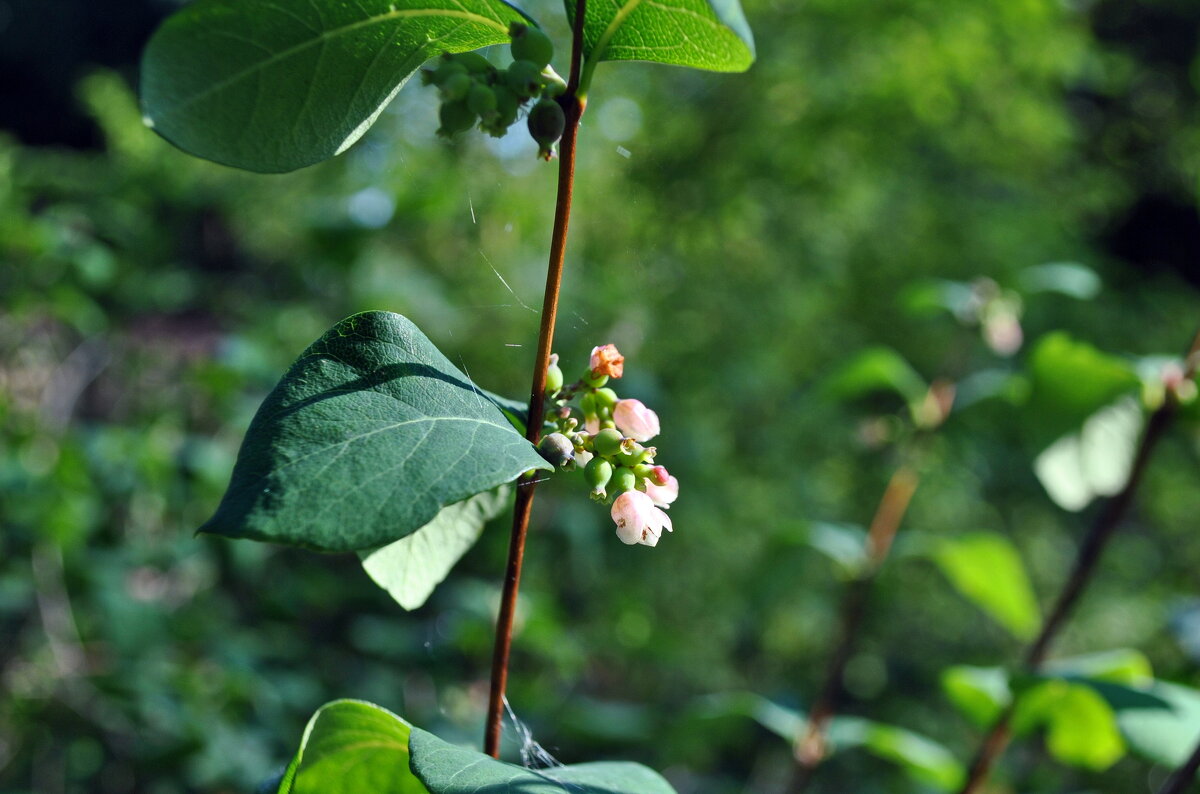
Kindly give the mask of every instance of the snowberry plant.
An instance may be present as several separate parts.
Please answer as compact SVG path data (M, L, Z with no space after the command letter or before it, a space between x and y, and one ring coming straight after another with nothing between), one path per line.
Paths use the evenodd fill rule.
M531 17L503 0L198 0L166 20L147 45L141 74L144 123L186 152L230 166L269 174L299 169L339 155L361 138L414 72L439 95L439 136L452 137L477 129L497 137L523 122L544 160L558 159L558 179L545 294L528 401L491 394L456 368L412 322L394 313L373 310L342 320L303 352L260 407L244 439L227 493L202 531L360 556L365 571L407 609L419 606L478 537L484 524L513 502L513 528L497 628L484 748L487 755L452 746L377 705L338 700L317 710L278 788L278 792L368 792L558 791L654 794L672 789L656 772L632 763L593 763L536 771L501 763L498 756L512 626L535 483L550 471L581 470L593 499L609 504L616 534L622 542L654 546L672 525L666 512L680 488L648 444L659 432L658 415L635 399L621 399L610 384L623 374L624 359L613 345L600 344L569 385L551 352L571 205L577 134L599 62L646 61L717 71L743 71L754 59L753 39L737 0L565 0L571 36L565 80L554 67L555 45ZM508 45L503 64L474 51L493 45Z

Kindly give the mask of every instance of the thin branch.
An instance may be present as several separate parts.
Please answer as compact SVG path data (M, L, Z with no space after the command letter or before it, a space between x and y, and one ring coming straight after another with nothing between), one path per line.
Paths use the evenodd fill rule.
M905 464L895 471L886 488L871 523L866 544L867 562L865 569L848 587L843 598L840 639L830 658L822 690L810 710L805 731L798 736L794 748L796 765L790 788L793 794L798 794L807 788L817 768L826 756L826 732L829 722L836 713L846 666L851 656L861 627L873 581L889 553L893 541L919 482L919 476L911 465Z
M1039 634L1024 656L1022 667L1026 673L1036 673L1045 660L1051 644L1063 626L1095 572L1104 550L1125 516L1138 489L1153 452L1176 414L1177 404L1174 392L1169 389L1163 403L1151 415L1141 439L1127 480L1121 491L1106 502L1094 520L1080 548L1072 571ZM992 767L1005 750L1011 736L1010 724L1014 709L1011 705L995 721L985 736L970 765L966 780L958 794L974 794L987 778ZM1189 379L1195 376L1200 357L1200 332L1195 338L1185 360L1183 378Z
M560 158L555 215L537 350L531 387L526 436L534 445L539 441L544 419L546 373L551 353L560 292L573 190L576 146L579 123L584 107L575 95L580 79L582 39L586 0L577 0L568 88L560 100L566 116L566 125L560 145ZM508 559L496 629L484 747L486 753L498 759L499 754L512 635L524 550L536 481L534 477L526 475L518 483Z
M1200 769L1200 743L1198 743L1191 756L1164 784L1157 794L1184 794L1195 782L1197 774Z

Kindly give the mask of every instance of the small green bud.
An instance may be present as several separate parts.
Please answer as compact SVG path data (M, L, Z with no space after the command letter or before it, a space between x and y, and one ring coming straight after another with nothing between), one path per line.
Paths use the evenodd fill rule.
M477 52L463 52L452 56L455 62L460 64L469 72L473 74L485 74L496 67L482 55Z
M504 85L495 85L491 89L496 102L494 110L484 121L481 127L495 138L503 137L507 132L509 127L516 121L519 111L520 101L514 93Z
M456 134L470 129L475 122L476 116L466 105L464 101L444 102L439 110L439 117L441 125L437 132L440 136L449 138Z
M649 450L635 442L629 445L623 444L622 448L622 452L618 454L617 458L621 465L632 468L643 462L649 456Z
M597 413L595 397L593 393L588 392L583 395L580 400L581 406L581 410L586 420L590 418L597 418Z
M467 105L472 111L485 120L490 118L496 113L497 101L494 91L488 86L477 82L472 85L467 96Z
M564 383L564 376L561 369L557 364L551 363L547 368L546 375L545 394L550 395L557 393L562 387Z
M602 406L610 412L620 398L612 388L599 388L594 392L598 406Z
M608 484L613 474L614 469L610 462L599 456L595 456L588 463L584 471L586 481L592 488L592 497L601 500L607 499L607 494L605 488Z
M464 72L460 72L452 75L439 85L443 96L446 100L453 101L464 99L472 88L473 82L470 76Z
M619 455L624 452L622 446L624 439L620 432L613 428L606 428L601 430L594 436L593 441L594 448L597 454L601 456L611 458Z
M595 388L604 386L609 380L609 376L605 375L593 376L589 371L584 374L581 379L588 386Z
M574 445L566 436L560 433L552 433L542 438L538 445L538 451L541 456L557 468L570 468L574 461Z
M621 467L614 470L610 483L612 491L618 494L636 489L638 479L635 473L630 469Z
M525 99L532 98L540 92L542 86L541 77L542 67L531 61L523 60L516 60L509 65L504 76L504 81L508 88L514 92L518 98Z
M509 31L512 38L511 51L514 60L525 60L535 63L541 69L548 65L554 56L554 47L552 42L546 34L536 27L532 27L519 23L512 23Z

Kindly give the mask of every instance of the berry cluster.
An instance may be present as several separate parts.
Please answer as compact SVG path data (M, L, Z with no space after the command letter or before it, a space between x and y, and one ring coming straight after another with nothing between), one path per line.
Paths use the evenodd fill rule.
M552 159L555 144L561 137L565 128L565 113L556 99L567 87L549 65L554 53L553 43L541 30L515 22L510 27L512 63L502 71L477 52L442 55L435 68L422 70L422 81L437 86L441 95L439 135L448 138L475 126L495 137L502 137L517 119L523 106L531 102L527 118L528 130L539 146L539 158Z
M679 483L663 466L655 464L656 448L642 445L659 434L660 424L657 415L638 400L622 399L608 386L609 380L622 377L624 358L612 344L593 348L588 368L577 382L565 386L557 355L553 356L547 371L546 398L549 403L547 415L555 430L542 439L538 449L546 459L560 469L571 470L582 467L594 501L613 502L611 513L618 537L627 544L656 545L663 529L672 530L671 521L664 511L678 496ZM572 402L578 397L579 406L573 409Z

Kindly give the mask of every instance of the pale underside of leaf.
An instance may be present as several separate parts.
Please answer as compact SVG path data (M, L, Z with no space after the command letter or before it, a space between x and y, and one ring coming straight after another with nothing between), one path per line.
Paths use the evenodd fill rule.
M427 59L442 52L460 52L506 41L509 23L525 19L520 12L500 0L359 0L331 3L314 0L200 0L169 18L149 42L143 59L142 98L146 123L172 142L191 153L229 165L264 172L288 171L323 160L345 150L370 127L407 79Z

